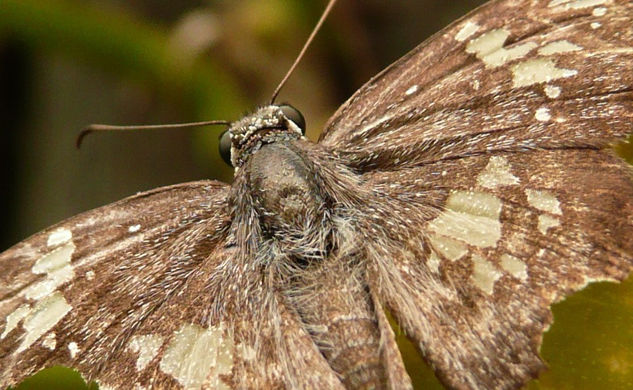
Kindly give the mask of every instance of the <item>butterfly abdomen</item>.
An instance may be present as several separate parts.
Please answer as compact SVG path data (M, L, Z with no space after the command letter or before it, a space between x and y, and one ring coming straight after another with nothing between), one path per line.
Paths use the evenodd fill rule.
M333 256L301 275L286 289L285 293L300 316L304 325L325 358L347 388L386 388L386 374L380 351L380 332L374 309L367 293L363 280L364 271L361 267L350 264L350 260ZM344 286L344 293L329 288L333 285Z

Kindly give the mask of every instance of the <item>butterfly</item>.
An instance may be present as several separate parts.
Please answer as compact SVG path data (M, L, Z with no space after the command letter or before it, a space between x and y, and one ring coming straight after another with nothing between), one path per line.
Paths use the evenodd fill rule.
M39 233L0 254L0 386L12 385L42 368L57 364L74 367L103 387L244 388L301 388L412 387L384 310L388 310L448 388L518 388L546 367L538 354L543 333L551 323L551 304L595 281L625 279L633 265L633 178L630 167L609 148L633 132L633 29L633 2L610 0L496 0L482 6L435 35L369 81L330 118L317 144L306 140L304 116L289 104L268 104L232 124L221 140L221 153L235 168L235 182L202 181L158 188L73 217Z

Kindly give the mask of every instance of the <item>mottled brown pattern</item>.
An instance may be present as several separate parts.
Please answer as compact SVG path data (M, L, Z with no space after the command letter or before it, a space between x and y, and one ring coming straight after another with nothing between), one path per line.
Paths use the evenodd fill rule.
M0 255L0 332L0 386L10 385L54 363L75 367L86 377L111 387L202 388L408 388L412 387L383 309L390 311L447 387L464 389L519 388L545 367L538 355L542 334L552 321L550 305L595 280L623 280L633 267L633 176L629 167L607 147L633 131L633 2L610 0L587 7L581 2L506 0L489 3L434 36L366 84L332 117L318 145L300 136L301 129L274 104L240 120L232 128L232 161L239 166L233 186L207 181L157 189L74 217L24 241ZM496 58L496 63L471 47L474 39L488 39L488 47L523 54ZM55 251L64 245L73 252L70 259ZM37 319L46 332L31 329ZM508 38L499 43L490 38L500 34ZM538 50L559 47L553 55ZM535 75L525 69L540 63ZM38 318L35 307L51 316Z

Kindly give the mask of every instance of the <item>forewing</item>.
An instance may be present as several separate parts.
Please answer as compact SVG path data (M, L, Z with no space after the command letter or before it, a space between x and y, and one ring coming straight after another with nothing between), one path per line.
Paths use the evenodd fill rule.
M367 179L374 184L374 190L390 200L389 209L376 205L373 212L378 218L373 225L384 229L389 237L397 237L398 246L382 242L369 246L374 272L371 282L403 328L415 342L445 384L458 388L515 388L524 384L544 367L538 355L543 333L552 322L550 305L594 281L621 280L631 272L633 260L633 180L630 167L609 151L573 149L474 156L397 171L367 173ZM394 223L384 224L379 221L388 219Z
M633 75L630 71L633 60L633 2L617 0L583 1L548 0L533 1L506 0L490 2L442 31L409 53L366 84L331 118L320 142L331 148L359 172L377 169L394 169L477 154L542 148L601 147L629 132L633 114Z
M0 380L0 387L14 384L43 368L60 364L78 369L86 379L117 388L156 386L163 388L208 388L290 384L305 387L307 383L336 385L337 380L308 336L299 325L295 314L266 287L253 282L261 279L257 269L236 266L234 244L229 232L230 222L226 201L228 186L215 182L199 182L157 189L74 217L31 237L0 255ZM310 365L321 375L316 379L299 375L298 370Z
M631 133L633 110L633 30L633 2L610 0L587 1L581 0L492 1L431 38L366 84L331 119L320 141L355 171L378 198L362 213L368 216L367 238L368 256L374 268L371 290L380 296L447 385L459 388L511 388L520 386L544 367L538 355L543 332L551 322L550 304L596 280L620 280L630 273L633 250L633 186L630 167L606 148Z

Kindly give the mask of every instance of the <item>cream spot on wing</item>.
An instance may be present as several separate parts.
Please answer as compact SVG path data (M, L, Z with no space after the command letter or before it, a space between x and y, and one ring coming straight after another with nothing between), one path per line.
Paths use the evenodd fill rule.
M51 232L47 240L47 247L53 247L67 242L72 239L72 234L70 230L66 228L60 228Z
M48 334L43 338L42 345L46 348L52 351L56 348L56 336L55 332L51 332Z
M160 369L167 374L171 375L186 389L199 389L204 385L210 388L217 388L225 385L219 375L231 373L233 363L233 340L224 337L222 327L211 327L207 329L191 324L185 324L175 333L160 362Z
M603 7L598 7L594 9L592 13L595 16L603 16L606 14L607 10L607 8Z
M468 251L466 245L459 241L449 238L445 236L434 234L430 234L429 239L433 248L443 256L451 261L455 261L459 259L465 255Z
M20 353L29 347L44 334L56 325L72 308L67 302L63 295L59 292L55 292L38 302L24 321L23 326L26 333L23 338L21 343L15 352Z
M470 37L480 29L479 25L471 21L467 21L457 34L456 33L455 39L460 42L464 41Z
M495 282L501 277L501 273L492 264L482 257L478 255L473 255L472 258L474 267L473 268L473 274L470 276L474 284L483 291L488 294L492 294L494 289Z
M551 116L549 108L543 107L541 107L536 110L535 115L535 119L542 122L546 122L550 120Z
M512 60L524 57L528 52L537 47L536 43L530 42L516 46L510 49L503 48L503 44L510 34L506 29L496 29L485 33L469 42L466 47L466 52L474 54L489 67L498 67Z
M46 274L45 279L27 288L24 293L26 298L37 300L49 295L63 284L71 280L74 276L74 270L70 263L72 255L76 247L71 241L41 257L32 267L32 272L36 274Z
M12 330L16 328L20 321L28 315L31 310L30 306L27 303L19 307L6 317L6 323L5 328L3 332L0 336L0 339L4 339Z
M566 4L566 8L577 9L585 8L603 4L606 3L606 0L577 0Z
M163 336L149 334L147 335L141 335L133 336L128 344L127 349L133 353L137 353L138 355L136 363L136 367L137 371L141 371L154 359L163 343Z
M539 215L538 220L538 228L540 232L544 235L547 233L548 229L559 226L560 225L560 221L558 218L545 214L541 215Z
M86 279L90 281L94 279L95 275L95 272L93 271L87 271L85 274Z
M140 230L141 226L140 224L136 224L134 225L133 225L128 228L128 232L132 233L136 232Z
M440 235L459 240L480 247L494 247L501 236L501 226L500 221L501 203L500 199L493 195L481 192L456 191L450 194L445 205L445 210L436 218L429 223L429 229Z
M244 359L248 361L255 360L256 356L256 350L249 345L245 344L240 344L241 350L241 355Z
M439 267L441 260L437 254L437 253L431 250L429 257L427 261L427 265L430 270L435 273L439 273Z
M512 251L517 252L521 251L525 246L526 244L525 239L526 241L526 234L521 232L516 232L516 231L511 233L507 241L506 242L508 249Z
M118 387L116 386L112 386L103 382L98 379L97 378L96 382L98 386L99 390L118 390Z
M602 26L601 23L597 22L592 22L590 25L592 29L595 29L593 30L600 28Z
M526 189L527 200L530 205L542 211L545 211L554 214L561 215L562 213L560 206L560 203L556 197L551 192L545 191Z
M508 254L504 254L500 256L501 263L501 267L506 271L516 278L523 280L527 279L527 265L522 261L516 257Z
M547 97L554 99L559 97L561 92L561 88L557 86L547 85L544 87L544 91Z
M492 156L486 166L478 176L477 179L477 183L482 187L491 189L499 186L510 185L515 185L519 183L519 179L510 172L510 165L507 159L502 156Z
M480 88L480 84L479 80L474 80L472 84L472 88L475 90L478 90Z
M74 359L79 351L80 351L80 348L79 348L77 343L73 341L68 344L68 349L72 360L73 359Z
M570 69L557 68L552 58L540 58L528 60L514 65L511 68L513 75L513 81L514 87L522 87L568 77L574 76L578 73L576 70Z
M405 91L405 95L411 95L418 91L418 87L419 88L417 85L413 85Z
M542 55L550 55L581 50L583 48L576 45L566 40L558 40L560 41L551 42L544 46L539 49L538 53Z
M590 7L606 3L606 0L574 0L576 1L568 0L551 0L548 6L553 7L563 5L565 9L578 9Z

